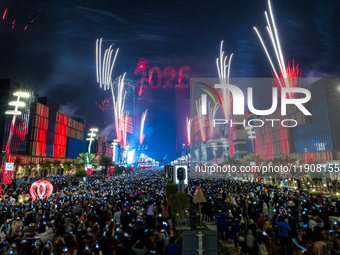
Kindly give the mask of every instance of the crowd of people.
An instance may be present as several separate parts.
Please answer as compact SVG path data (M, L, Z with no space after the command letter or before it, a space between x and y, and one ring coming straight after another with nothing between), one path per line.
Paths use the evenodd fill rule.
M306 254L311 255L340 254L340 241L339 237L340 229L340 199L328 197L318 194L303 192L297 189L280 188L258 182L252 182L233 179L194 179L190 191L194 190L194 186L200 184L209 200L202 206L203 220L210 221L216 219L219 239L227 243L233 242L237 254L276 254L280 252L284 254ZM196 205L191 203L192 208L197 209Z
M50 197L44 200L23 199L29 192L29 186L38 178L32 178L28 184L3 186L0 204L0 254L56 254L60 255L83 254L115 254L136 254L177 255L181 253L182 241L181 236L173 231L171 219L171 205L166 198L165 187L168 180L162 171L151 169L124 175L111 177L104 180L94 173L84 184L73 176L65 176L45 177L54 185L54 191ZM290 189L279 188L256 181L244 180L217 175L192 174L186 191L190 200L189 210L198 210L198 205L193 202L195 188L199 185L207 199L202 208L202 221L213 222L217 225L217 236L223 244L232 243L237 254L290 254L327 255L340 254L339 226L338 221L340 206L340 200L336 198L326 198L319 194L312 194Z

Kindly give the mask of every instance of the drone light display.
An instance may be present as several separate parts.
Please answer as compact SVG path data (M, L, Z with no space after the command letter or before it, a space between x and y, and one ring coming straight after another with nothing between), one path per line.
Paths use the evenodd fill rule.
M53 191L53 185L47 180L37 180L30 186L30 190L29 191L33 201L39 199L43 200L50 196L52 196L51 195Z

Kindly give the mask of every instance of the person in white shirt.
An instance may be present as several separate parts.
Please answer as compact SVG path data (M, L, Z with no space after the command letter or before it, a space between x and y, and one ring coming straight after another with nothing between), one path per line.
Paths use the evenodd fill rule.
M121 212L120 208L117 208L115 213L114 214L113 218L116 223L121 221Z

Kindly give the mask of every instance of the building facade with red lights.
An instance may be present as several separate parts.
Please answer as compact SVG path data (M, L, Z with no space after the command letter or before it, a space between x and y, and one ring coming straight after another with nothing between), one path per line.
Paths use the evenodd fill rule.
M273 127L271 122L265 122L264 126L260 128L254 128L256 135L255 141L256 147L256 153L260 154L263 159L283 158L287 157L302 161L340 161L340 134L339 130L340 122L340 94L339 90L340 82L340 78L323 78L307 86L307 89L311 91L311 100L304 106L311 112L312 116L306 116L298 109L294 105L287 108L287 116L281 116L279 107L271 116L254 116L251 118L262 119L278 119L281 121L275 121ZM298 124L294 127L284 127L279 123L284 119L292 119L296 120ZM248 154L252 151L248 149ZM249 144L250 139L246 140Z
M13 136L9 147L10 151L10 157L7 162L13 162L18 155L22 156L25 164L29 162L39 163L43 160L59 160L62 162L69 161L73 162L78 154L86 152L85 125L85 120L79 118L75 119L69 117L59 112L59 104L51 99L46 97L38 97L37 93L10 79L0 79L1 94L0 117L0 143L2 146L2 151L6 151L13 115L6 115L5 112L14 107L9 105L9 102L15 100L13 93L20 91L29 93L31 97L19 99L25 103L24 107L18 109L23 113L17 117L13 127ZM68 156L73 155L73 157Z

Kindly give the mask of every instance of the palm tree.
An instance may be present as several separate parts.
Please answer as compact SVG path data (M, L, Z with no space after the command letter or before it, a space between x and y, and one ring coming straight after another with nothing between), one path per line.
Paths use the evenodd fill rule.
M33 171L31 171L37 167L37 164L31 161L28 163L28 164L30 168L29 171L28 176L30 176L31 175Z
M246 155L243 159L243 164L246 165L250 165L250 162L255 162L254 156L255 155L251 153L251 154ZM266 161L261 157L261 155L259 154L255 154L256 162L257 160L257 165L261 165L261 164Z
M104 176L104 180L105 178L106 173L107 175L108 169L109 167L115 165L112 162L112 158L110 157L103 156L102 158L101 156L100 163L101 165L105 167Z
M51 164L53 164L55 176L56 174L57 171L55 170L58 170L61 164L61 161L57 160L56 160Z
M18 156L18 158L17 156L14 162L15 167L15 171L14 180L16 180L18 170L19 166L22 166L24 162L23 158L22 156Z
M68 172L72 169L72 162L68 161L64 163L63 162L64 169L67 173Z
M98 167L99 165L98 157L99 159L99 157L94 154L90 153L92 154L84 153L80 153L75 163L76 165L84 167L84 170L87 164L91 164L93 166Z
M225 156L225 161L223 161L223 164L226 165L238 166L242 164L241 163L236 157L232 157L228 156L226 158Z
M37 164L31 161L26 164L29 166L28 173L28 177L30 177L33 171L32 170L37 167Z
M41 172L45 170L46 168L47 172L47 176L49 174L51 169L52 163L52 162L48 160L44 160L40 162L39 165L39 171L41 171Z

